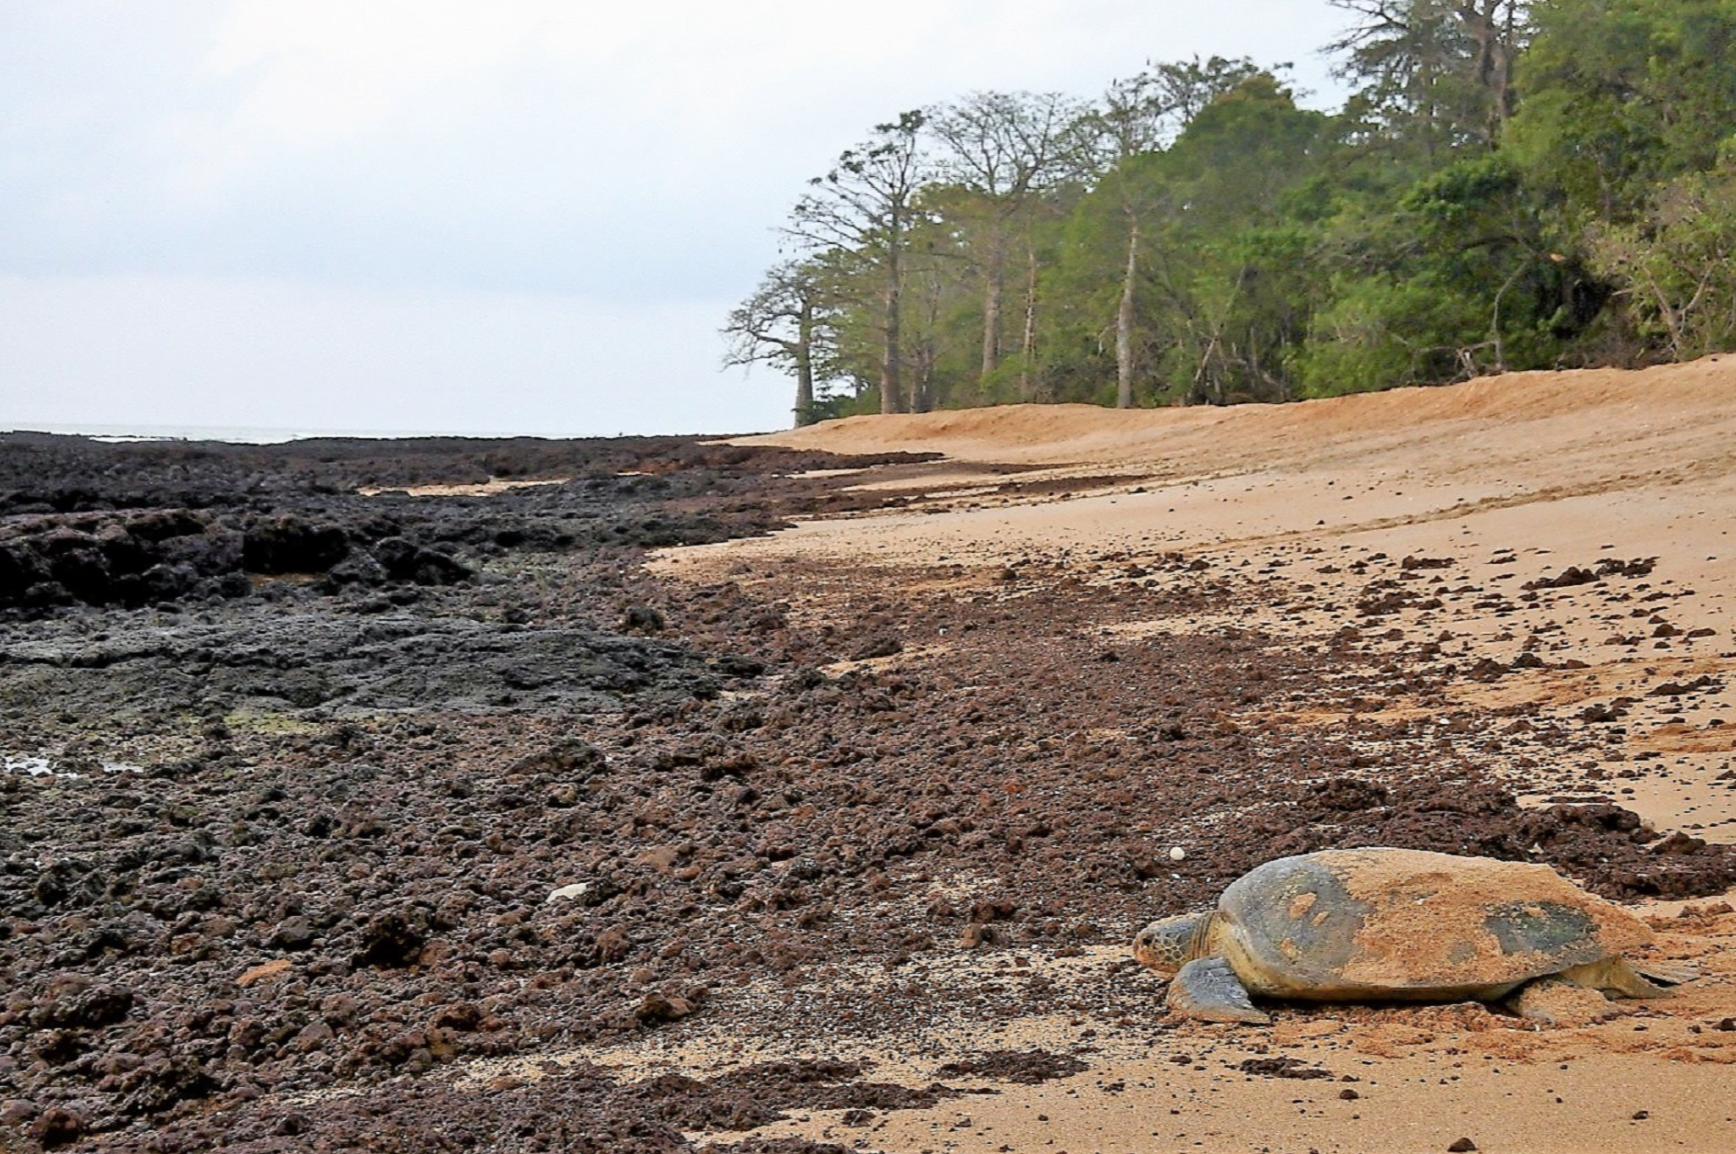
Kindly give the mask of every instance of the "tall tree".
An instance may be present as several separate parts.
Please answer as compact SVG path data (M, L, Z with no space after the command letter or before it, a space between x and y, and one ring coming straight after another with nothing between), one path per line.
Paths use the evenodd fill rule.
M1109 187L1125 226L1121 284L1114 321L1118 407L1131 407L1134 400L1137 297L1142 257L1150 218L1171 200L1162 185L1149 179L1150 166L1140 163L1180 132L1218 97L1260 72L1250 59L1230 60L1214 56L1209 60L1160 63L1132 78L1113 82L1093 118L1105 173L1101 186Z
M928 126L944 147L939 174L966 192L965 212L957 215L975 242L971 247L982 290L981 384L986 393L1002 351L1002 302L1010 257L1020 225L1028 233L1035 203L1059 182L1077 173L1084 159L1080 128L1086 109L1082 103L1059 94L983 92L934 110ZM1027 316L1036 303L1028 298L1025 303Z
M853 412L1052 398L1122 404L1285 399L1563 364L1628 364L1690 357L1736 343L1736 0L1329 0L1355 19L1335 47L1356 91L1337 116L1300 109L1281 80L1244 59L1158 63L1115 84L1088 118L1088 163L1070 168L1068 127L1078 107L1058 95L982 93L883 126L810 187L787 226L824 278L823 308L807 337L778 273L730 319L735 359L772 361L794 372L802 396L847 381Z
M1513 66L1526 30L1524 0L1329 0L1334 6L1356 14L1356 23L1329 47L1343 56L1338 75L1364 84L1352 107L1382 125L1392 142L1410 146L1429 158L1469 143L1492 147L1514 109Z
M916 195L930 176L928 159L921 144L926 115L921 111L906 111L894 122L878 125L869 140L843 153L829 172L810 181L810 191L799 200L784 231L798 243L818 252L839 248L853 253L878 272L880 349L878 380L881 413L903 412L910 402L905 392L901 338L903 258L914 216Z
M1731 0L1534 0L1530 11L1537 30L1518 71L1525 98L1514 119L1509 143L1516 158L1538 183L1555 191L1571 212L1625 223L1643 214L1656 186L1682 175L1711 168L1736 126L1736 3Z
M1190 121L1165 156L1167 179L1183 208L1166 223L1166 247L1185 254L1186 272L1174 292L1177 329L1170 375L1189 380L1188 399L1222 404L1234 398L1287 399L1291 391L1282 364L1307 327L1308 295L1291 269L1308 245L1295 227L1291 191L1325 168L1330 149L1330 118L1296 106L1292 92L1269 72L1259 72L1217 97Z
M722 330L727 342L724 365L747 367L762 362L791 373L795 380L794 424L799 427L816 421L816 381L829 356L832 333L824 273L818 263L787 261L770 268L755 291L730 313Z

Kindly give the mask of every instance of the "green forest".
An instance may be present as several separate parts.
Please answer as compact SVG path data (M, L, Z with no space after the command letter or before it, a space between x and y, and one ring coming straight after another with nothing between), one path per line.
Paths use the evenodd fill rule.
M795 380L795 420L1025 402L1084 402L1121 407L1287 401L1526 369L1647 365L1736 348L1736 0L1319 0L1344 10L1344 34L1325 49L1351 94L1336 114L1299 107L1284 65L1219 58L1156 62L1091 99L1055 93L978 92L878 124L801 192L782 227L782 258L725 322L726 364L768 364Z

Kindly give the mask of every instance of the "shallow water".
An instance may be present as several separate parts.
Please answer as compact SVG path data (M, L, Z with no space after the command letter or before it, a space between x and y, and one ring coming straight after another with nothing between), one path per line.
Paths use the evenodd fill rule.
M19 773L34 777L50 776L66 779L76 779L85 775L68 770L56 768L55 761L46 755L0 755L0 773ZM99 764L103 773L144 773L144 767L128 763L105 760Z

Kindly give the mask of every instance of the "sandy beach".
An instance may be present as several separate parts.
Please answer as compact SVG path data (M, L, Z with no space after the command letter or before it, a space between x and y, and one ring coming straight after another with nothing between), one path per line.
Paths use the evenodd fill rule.
M1736 716L1731 696L1736 363L1721 359L1641 373L1535 374L1289 406L1128 412L1026 407L845 421L729 445L693 439L152 448L43 437L13 441L3 544L16 570L0 624L1 875L0 1148L190 1151L573 1150L658 1154L1243 1151L1721 1151L1736 1145ZM1270 1026L1209 1025L1167 1013L1164 981L1131 959L1132 935L1153 918L1202 909L1254 865L1291 853L1382 845L1545 864L1644 919L1655 936L1636 956L1696 971L1674 998L1590 1004L1546 1027L1497 1006L1270 1003Z
M1357 725L1362 746L1394 759L1418 754L1382 740L1381 727L1454 709L1562 720L1573 740L1536 743L1510 730L1475 755L1529 801L1605 795L1638 812L1656 831L1736 843L1736 708L1731 608L1736 586L1736 358L1645 371L1529 374L1281 407L1121 413L1082 407L1028 407L847 420L744 442L849 452L928 449L946 454L937 465L865 471L860 485L913 497L910 510L813 523L775 536L665 554L667 574L769 572L792 560L944 569L992 588L1008 566L1112 585L1178 554L1260 591L1229 608L1109 625L1107 637L1254 628L1297 646L1322 645L1348 624L1396 656L1432 648L1468 674L1429 696L1398 692L1350 706L1302 702L1252 707L1236 720L1268 727ZM1445 1150L1459 1137L1497 1151L1722 1150L1736 1140L1730 1105L1736 1092L1736 919L1717 901L1682 912L1682 903L1646 905L1670 957L1696 959L1704 976L1675 1001L1625 1004L1608 1025L1553 1031L1465 1011L1318 1009L1272 1030L1185 1024L1159 1033L1158 985L1139 974L1153 995L1148 1019L1096 1037L1090 1074L936 1111L899 1113L865 1135L867 1148L890 1151ZM1284 1081L1241 1073L1237 1063L1267 1052L1330 1070L1333 1080ZM1079 1038L1076 1022L1026 1022L1024 1041L1062 1050ZM852 1131L819 1113L778 1131L835 1139ZM1645 579L1590 578L1611 561L1644 564ZM1049 477L1087 484L1052 497L1027 495ZM894 1033L876 1058L905 1053L911 1041ZM1465 728L1444 740L1462 749L1478 743ZM942 654L910 654L909 665L945 664ZM1658 691L1701 679L1704 688L1682 695ZM1389 611L1368 612L1384 592L1398 593ZM1617 711L1620 725L1587 719Z

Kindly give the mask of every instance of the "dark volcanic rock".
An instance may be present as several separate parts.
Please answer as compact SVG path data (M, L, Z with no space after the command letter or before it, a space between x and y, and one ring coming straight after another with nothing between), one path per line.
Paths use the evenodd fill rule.
M1086 1063L1070 1055L1061 1055L1041 1050L1025 1051L995 1051L947 1063L937 1072L944 1077L962 1077L973 1076L1033 1085L1083 1072L1089 1068Z
M1141 975L1098 966L1059 980L1029 960L1122 941L1152 916L1209 905L1228 880L1269 857L1331 846L1392 845L1551 863L1608 896L1705 894L1730 887L1736 852L1686 836L1661 839L1614 805L1524 809L1484 766L1479 742L1522 739L1484 714L1405 721L1360 708L1341 727L1268 725L1265 701L1366 701L1438 690L1439 665L1361 650L1354 629L1317 653L1246 631L1128 635L1105 663L1102 627L1236 604L1225 568L1176 556L1119 585L1090 585L1037 556L1017 564L1017 589L930 574L790 567L710 584L656 580L639 564L645 547L763 532L799 515L868 507L888 498L800 472L834 460L680 440L115 447L63 438L0 437L0 753L19 766L0 781L0 1117L87 1149L254 1152L453 1149L686 1152L685 1129L751 1127L794 1109L876 1112L933 1105L962 1091L879 1082L870 1069L818 1058L635 1082L542 1059L658 1033L773 1030L799 1053L957 1014L982 1022L1061 1014L1102 1031L1147 1018L1154 989ZM1032 1052L970 1056L944 1076L1037 1080L1081 1073L1088 1058ZM504 477L566 480L482 498L357 492ZM522 1073L458 1090L451 1074L504 1058ZM821 673L873 652L904 655L896 667ZM984 951L951 980L961 939ZM1535 743L1562 742L1536 717Z

